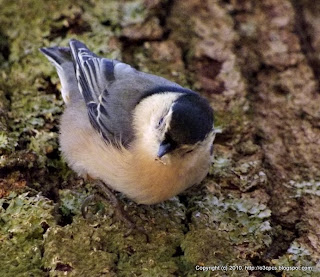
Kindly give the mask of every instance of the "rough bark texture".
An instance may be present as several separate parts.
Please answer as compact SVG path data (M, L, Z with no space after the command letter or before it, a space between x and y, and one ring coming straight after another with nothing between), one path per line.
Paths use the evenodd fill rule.
M203 276L319 276L320 262L320 66L320 2L307 0L262 0L196 0L72 1L0 0L0 265L0 276ZM80 208L83 199L92 193L91 185L75 176L61 159L57 141L59 118L63 110L63 102L59 92L59 81L55 70L38 51L39 47L55 45L65 46L70 38L82 40L95 52L102 56L121 59L144 71L160 75L198 91L207 97L215 111L215 124L218 132L215 144L215 161L208 176L202 185L161 204L152 206L139 206L118 195L132 219L149 233L149 242L143 233L135 232L126 237L126 227L114 217L114 209L106 203L93 204L89 220L82 219ZM205 273L195 270L197 266L221 266ZM302 267L296 270L290 267Z

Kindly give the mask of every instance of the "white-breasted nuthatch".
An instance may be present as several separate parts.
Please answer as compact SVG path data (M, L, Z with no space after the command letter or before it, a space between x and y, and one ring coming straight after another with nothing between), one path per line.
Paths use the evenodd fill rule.
M69 47L53 47L40 49L56 68L61 82L62 94L66 107L61 119L60 128L60 145L62 153L70 167L79 174L103 181L114 190L121 192L137 203L152 204L171 198L192 185L200 183L207 175L212 157L212 145L215 135L213 125L213 112L207 100L195 92L161 77L141 72L122 62L99 57L93 53L82 43L74 39L69 42Z

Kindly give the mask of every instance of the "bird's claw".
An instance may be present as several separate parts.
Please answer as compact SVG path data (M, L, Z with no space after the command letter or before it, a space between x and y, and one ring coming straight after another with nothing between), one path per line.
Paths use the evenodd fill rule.
M134 230L138 231L142 233L146 236L147 240L148 241L149 241L149 237L146 231L143 227L138 226L129 219L129 217L125 211L124 211L122 206L117 198L107 185L100 181L95 181L95 183L99 189L99 191L105 196L103 197L97 194L94 194L87 197L83 202L81 206L81 212L84 218L87 218L87 212L88 212L87 208L89 204L93 201L101 200L104 201L108 198L110 201L115 210L115 213L118 219L124 223L128 229L128 230L125 234L125 236L129 236Z

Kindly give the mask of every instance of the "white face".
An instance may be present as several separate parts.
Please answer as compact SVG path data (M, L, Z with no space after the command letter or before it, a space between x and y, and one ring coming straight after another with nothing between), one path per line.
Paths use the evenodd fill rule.
M142 146L143 150L149 153L155 160L160 160L157 157L160 145L164 141L166 132L168 130L172 114L171 110L173 102L177 99L178 95L175 93L163 93L151 96L142 101L137 107L134 113L134 126L137 139L136 143ZM210 153L211 146L214 139L214 133L210 132L204 141L191 145L180 145L174 150L161 158L161 162L167 163L175 159L187 158Z
M200 156L212 156L212 149L213 143L215 136L214 130L211 131L203 141L200 141L195 144L188 144L178 145L177 148L160 158L156 158L156 160L165 164L169 164L170 162L174 162L175 159L180 160L178 159L191 160L195 160ZM158 146L163 142L166 133L169 128L170 124L171 116L171 109L166 116L161 117L157 124L155 128L155 133L157 133L158 141Z
M178 97L176 93L162 93L160 94L156 94L149 97L142 101L136 108L133 115L133 123L137 140L136 143L141 145L144 149L146 151L155 158L157 157L159 146L164 137L168 121L169 123L168 117L170 117L170 109L173 103L176 99Z
M206 159L208 162L212 156L212 148L215 135L212 131L205 139L205 140L196 144L190 145L182 145L176 149L169 153L165 155L160 159L156 157L156 161L157 161L165 165L180 163L183 161L191 165L195 165L202 159Z
M159 114L155 114L151 124L154 126L155 132L157 135L159 144L164 140L165 136L166 133L169 127L170 122L172 113L171 108L171 106L168 110L164 110L160 113Z
M189 144L179 145L176 149L169 153L163 156L161 159L168 159L168 156L175 156L180 159L181 157L185 158L188 156L198 155L200 153L208 151L211 152L213 142L215 137L215 133L213 127L212 130L203 141L200 141L195 144ZM159 145L165 140L166 134L170 126L170 122L172 117L172 104L168 112L166 109L159 117L159 114L155 115L154 120L153 118L152 124L155 129L155 133L157 136Z

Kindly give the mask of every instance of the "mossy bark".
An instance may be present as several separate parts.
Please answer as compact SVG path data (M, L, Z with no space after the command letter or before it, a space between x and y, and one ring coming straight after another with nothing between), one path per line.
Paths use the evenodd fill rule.
M19 1L0 0L0 250L0 276L250 276L318 276L320 265L320 155L319 31L320 4L310 0L275 1L233 0L229 1L207 0L60 1L29 0ZM71 37L85 42L96 54L125 61L141 70L160 75L198 91L207 97L215 111L215 125L218 133L215 144L215 162L203 184L159 205L140 206L118 195L131 218L149 233L149 241L143 233L135 232L126 237L127 228L115 218L113 207L105 203L92 206L92 216L86 220L81 217L80 204L92 191L90 184L77 177L60 157L57 137L60 116L63 110L63 103L59 90L59 81L54 68L38 51L39 47L57 45L66 46ZM213 266L209 271L196 270L196 266ZM295 270L288 270L290 266L302 267Z

